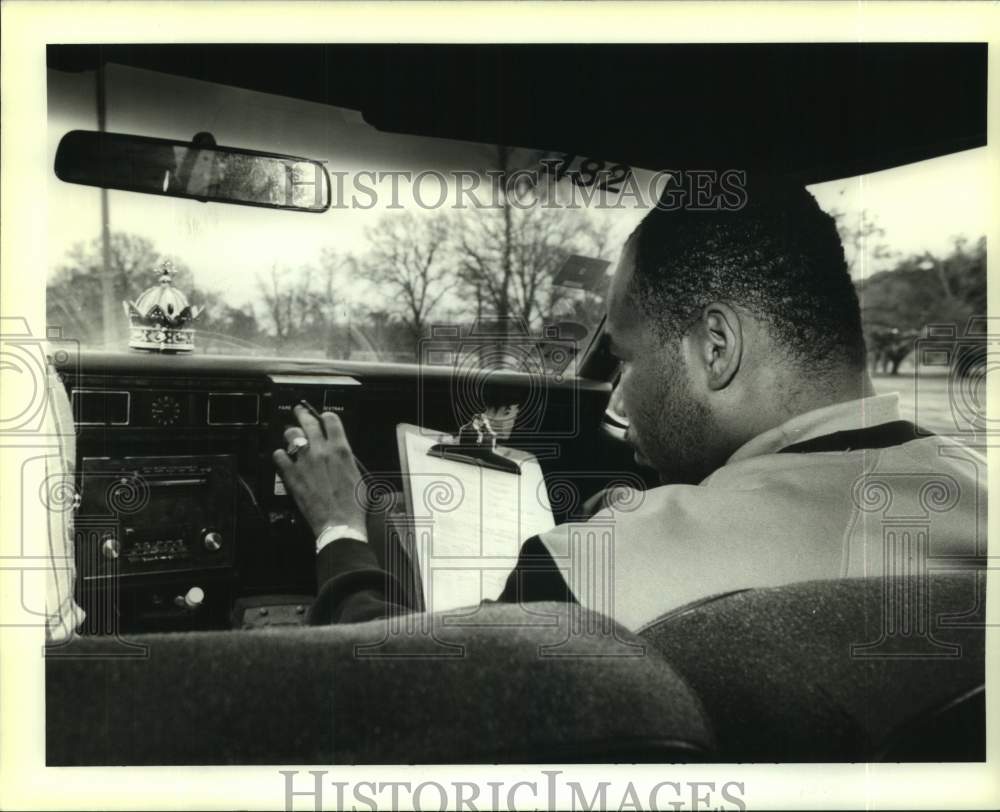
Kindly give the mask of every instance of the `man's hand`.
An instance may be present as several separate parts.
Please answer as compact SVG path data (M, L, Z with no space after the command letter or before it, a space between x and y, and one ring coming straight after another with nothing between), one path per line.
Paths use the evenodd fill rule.
M332 412L324 412L318 420L302 406L295 406L294 413L300 427L291 427L285 431L284 438L289 445L297 438L304 438L309 442L292 457L283 449L275 450L272 458L286 486L315 535L319 535L325 526L344 524L364 532L366 527L366 498L361 475L339 417Z

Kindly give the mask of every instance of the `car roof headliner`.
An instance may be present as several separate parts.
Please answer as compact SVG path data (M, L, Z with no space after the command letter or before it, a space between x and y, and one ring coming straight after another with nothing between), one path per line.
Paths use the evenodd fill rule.
M847 43L843 44L680 44L256 45L221 44L48 46L48 66L63 70L91 69L103 61L359 110L367 122L383 131L555 150L652 169L733 168L786 172L810 183L866 173L986 145L987 49L986 43Z

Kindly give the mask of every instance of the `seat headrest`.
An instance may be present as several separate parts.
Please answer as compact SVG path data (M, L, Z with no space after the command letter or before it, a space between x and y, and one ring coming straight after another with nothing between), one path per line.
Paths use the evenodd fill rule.
M730 594L673 612L642 630L641 637L659 650L699 696L715 729L722 759L739 761L863 761L878 756L897 733L925 716L934 717L951 703L984 683L985 578L981 570L943 575L821 581ZM937 760L967 760L969 741L941 738L933 754Z

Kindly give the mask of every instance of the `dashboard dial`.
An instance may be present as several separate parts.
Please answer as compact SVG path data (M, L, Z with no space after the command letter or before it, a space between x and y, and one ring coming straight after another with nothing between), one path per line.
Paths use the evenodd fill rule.
M153 423L160 426L171 426L176 425L181 415L181 404L176 398L170 395L164 394L156 397L152 402L150 412Z

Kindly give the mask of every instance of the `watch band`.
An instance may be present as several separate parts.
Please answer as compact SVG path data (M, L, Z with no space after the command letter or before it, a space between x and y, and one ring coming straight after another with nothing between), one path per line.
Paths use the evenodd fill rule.
M351 539L367 543L368 539L366 533L348 525L342 524L338 525L329 525L325 527L317 537L315 544L317 555L325 547L332 542L341 539Z

